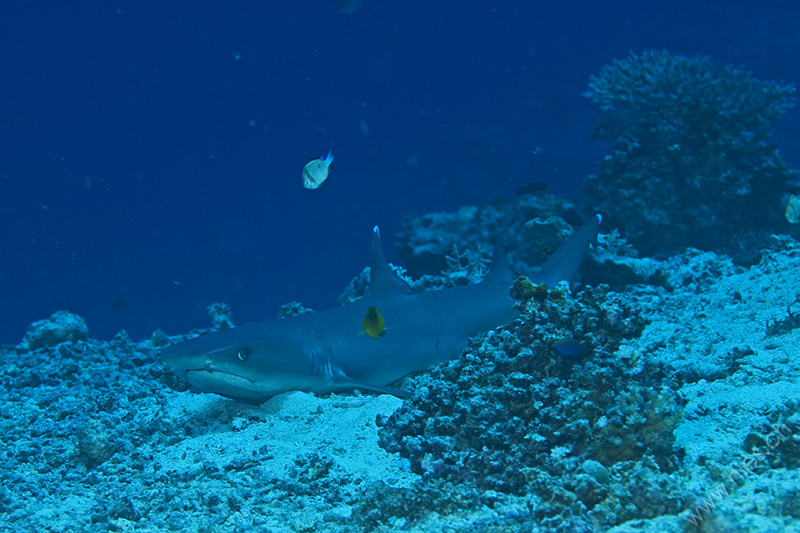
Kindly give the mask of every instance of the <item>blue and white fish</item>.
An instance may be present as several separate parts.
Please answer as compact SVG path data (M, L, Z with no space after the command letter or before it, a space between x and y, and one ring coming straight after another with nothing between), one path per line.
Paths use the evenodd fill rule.
M331 165L334 159L331 150L327 156L312 160L305 165L302 174L302 178L303 186L308 189L315 189L322 185L329 175L331 170Z

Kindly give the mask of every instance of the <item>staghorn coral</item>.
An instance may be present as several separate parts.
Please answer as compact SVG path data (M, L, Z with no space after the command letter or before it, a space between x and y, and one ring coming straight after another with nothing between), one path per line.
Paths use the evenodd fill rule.
M786 226L783 213L790 184L799 175L783 162L776 147L768 142L769 125L794 106L794 85L759 80L745 70L715 63L706 57L686 57L651 49L611 63L591 78L586 96L602 107L592 129L596 138L614 140L613 151L603 160L599 174L588 177L585 187L612 226L618 226L626 238L646 255L667 254L687 246L730 253L745 263L758 259L752 251L763 236Z

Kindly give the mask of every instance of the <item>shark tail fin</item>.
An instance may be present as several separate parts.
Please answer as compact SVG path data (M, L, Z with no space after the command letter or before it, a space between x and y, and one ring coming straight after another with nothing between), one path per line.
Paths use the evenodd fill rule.
M541 268L540 272L529 277L535 283L543 283L549 287L552 287L561 281L573 281L588 251L590 243L596 245L600 224L602 220L602 215L596 213L571 235L567 239L547 260Z

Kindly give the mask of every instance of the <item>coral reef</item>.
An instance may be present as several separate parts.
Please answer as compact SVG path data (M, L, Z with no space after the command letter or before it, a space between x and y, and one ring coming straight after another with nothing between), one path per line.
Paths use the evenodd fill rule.
M477 340L460 359L438 367L430 373L410 378L403 386L418 393L396 413L382 419L381 446L410 458L413 470L425 478L470 484L485 491L533 496L538 500L535 516L544 525L566 520L570 524L593 523L592 512L598 505L620 522L635 517L647 517L633 504L626 510L619 499L621 486L634 498L674 489L675 482L670 476L680 461L680 450L673 449L673 431L682 417L676 382L671 382L657 366L618 358L615 353L623 339L637 337L646 323L622 296L601 287L583 290L571 297L564 289L543 297L538 291L519 291L530 298L520 303L526 311L517 325L499 333L490 332L483 341ZM554 342L569 336L584 347L583 357L567 357L554 348ZM647 507L669 513L679 512L679 499L667 496L661 505ZM608 468L616 472L619 487L612 489ZM570 516L564 516L565 507L571 509Z
M595 199L597 209L606 216L610 227L620 227L622 234L644 254L665 256L688 246L728 253L743 265L758 262L757 248L763 246L765 235L788 228L784 213L792 182L799 174L788 168L769 139L769 125L794 106L794 85L756 79L748 71L717 64L705 57L686 57L651 49L610 63L591 79L586 96L602 107L592 129L596 138L613 140L613 152L604 159L599 173L585 180L586 191Z
M54 313L46 320L37 321L28 326L24 337L18 346L17 351L21 353L39 348L52 347L62 343L84 341L88 340L88 328L83 318L67 311L62 310Z
M230 306L224 303L211 303L207 308L207 314L213 330L219 330L228 329L234 327L233 314Z
M663 261L637 258L624 239L612 234L603 237L584 278L603 279L608 268L621 285L635 281L622 293L601 284L573 291L564 284L552 291L519 278L514 285L522 316L508 327L473 340L460 358L406 379L403 387L416 393L409 401L387 396L282 394L257 407L185 392L157 359L164 346L186 336L169 337L160 331L137 343L122 332L109 342L58 335L55 345L0 347L0 432L0 523L9 530L93 531L334 531L343 533L407 531L565 532L798 531L800 471L800 362L794 349L800 342L800 328L780 327L765 335L765 324L782 320L800 295L800 244L788 237L773 237L761 263L751 268L736 267L726 256L694 250ZM414 291L461 282L466 272L481 262L455 261L446 276L427 276L414 283ZM33 325L25 338L52 322L82 324L78 316L65 314ZM751 464L740 484L730 484L733 470ZM346 293L355 298L363 288L363 272ZM581 347L578 351L558 349L564 339ZM215 306L212 321L227 315L224 306ZM704 503L717 494L713 509Z
M459 246L463 249L476 246L489 221L493 227L500 217L493 217L492 212L473 206L468 206L446 216L436 213L425 215L421 217L407 217L396 240L396 246L399 254L411 276L417 278L425 274L437 274L448 267L445 256L452 252L454 246Z
M82 318L64 311L31 325L17 348L0 347L0 432L0 523L10 530L113 531L190 529L194 531L335 531L345 533L407 531L566 532L795 531L800 509L800 375L798 311L800 245L789 236L771 237L760 263L747 269L714 252L691 249L664 260L640 256L617 231L602 235L582 270L584 285L548 288L520 275L509 288L521 316L508 326L472 339L461 357L407 378L399 386L415 393L407 401L390 396L283 394L255 407L208 395L195 395L157 359L165 345L209 329L171 337L160 331L137 343L122 332L106 343L89 338ZM442 263L444 272L409 281L414 292L473 283L484 274L491 238L498 234L518 266L538 261L526 246L555 246L578 220L574 207L540 191L507 202L493 201L460 213L439 213L407 221L404 239L409 253L427 249L427 264ZM230 307L218 303L208 308L212 329L232 325ZM343 304L363 295L369 272L364 268L340 298ZM284 316L310 311L293 301L281 309ZM437 238L432 226L448 227L448 239ZM492 226L493 235L473 223L476 218Z
M279 309L278 318L280 319L312 313L313 310L304 306L299 302L295 301L292 301L282 305Z
M581 217L573 204L546 191L537 190L533 192L520 192L510 201L497 197L478 206L468 206L451 213L435 212L420 217L412 216L407 217L396 239L396 248L410 275L418 279L427 276L437 277L444 272L452 281L439 286L455 286L477 281L485 271L480 264L490 256L494 244L499 240L508 252L509 261L519 273L525 273L544 262L572 231L570 225L579 226L587 217ZM435 287L437 282L431 279L428 286Z

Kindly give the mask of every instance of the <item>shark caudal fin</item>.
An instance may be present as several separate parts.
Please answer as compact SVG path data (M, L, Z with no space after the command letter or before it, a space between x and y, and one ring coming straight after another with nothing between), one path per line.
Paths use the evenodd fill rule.
M602 215L596 213L571 235L567 239L547 260L542 266L539 272L532 273L528 276L531 281L537 284L544 284L551 288L562 281L572 281L576 275L588 251L590 244L596 244L600 224L602 220Z

